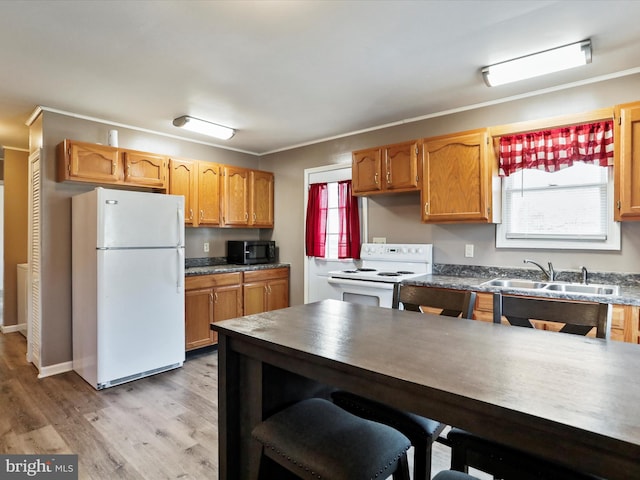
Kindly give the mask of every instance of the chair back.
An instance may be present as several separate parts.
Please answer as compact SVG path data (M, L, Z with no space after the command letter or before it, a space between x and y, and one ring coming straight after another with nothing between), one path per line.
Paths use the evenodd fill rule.
M421 312L420 306L442 309L440 315L472 319L476 293L468 291L443 289L421 286L396 284L394 290L394 295L392 308L397 309L402 305L405 310Z
M587 335L595 326L597 338L608 339L608 327L611 316L611 305L593 302L577 302L562 300L544 299L506 295L495 293L493 299L493 317L494 323L502 323L502 317L506 317L510 325L535 328L531 320L540 320L564 324L559 332L581 335Z

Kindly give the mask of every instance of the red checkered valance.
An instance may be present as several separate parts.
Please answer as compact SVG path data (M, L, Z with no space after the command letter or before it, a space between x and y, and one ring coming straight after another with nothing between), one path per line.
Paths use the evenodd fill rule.
M537 169L553 172L573 165L574 161L607 166L613 165L613 120L566 127L549 130L500 137L499 176L507 176L521 169Z

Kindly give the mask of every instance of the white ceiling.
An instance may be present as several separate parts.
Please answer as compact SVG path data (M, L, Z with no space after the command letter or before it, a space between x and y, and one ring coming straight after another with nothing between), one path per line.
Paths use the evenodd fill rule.
M38 105L70 113L259 154L280 150L333 137L573 83L640 72L640 1L384 1L291 0L287 1L129 1L109 0L75 1L0 1L0 145L21 148L28 146L26 121ZM487 88L479 71L485 65L589 38L593 44L593 61L591 65L506 86ZM216 141L175 128L172 119L185 113L238 129L230 141Z

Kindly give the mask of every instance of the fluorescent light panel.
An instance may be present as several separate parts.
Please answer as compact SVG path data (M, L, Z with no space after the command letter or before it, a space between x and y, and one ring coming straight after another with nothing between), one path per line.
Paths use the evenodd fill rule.
M196 118L186 115L177 118L173 120L173 126L180 127L198 133L225 140L227 140L233 137L235 133L234 129Z
M591 63L591 40L583 41L549 50L484 67L482 71L485 83L491 87L551 73Z

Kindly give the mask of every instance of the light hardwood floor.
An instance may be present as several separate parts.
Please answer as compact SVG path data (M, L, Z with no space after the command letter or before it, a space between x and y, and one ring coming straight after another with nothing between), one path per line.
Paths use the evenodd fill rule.
M96 480L117 479L146 479L218 480L217 381L217 351L211 350L190 355L182 368L97 392L73 371L38 380L36 369L26 361L26 340L20 333L0 334L0 453L32 454L78 453L79 479ZM436 443L433 456L433 474L448 468L450 459L448 447Z
M18 333L0 335L0 453L78 453L79 479L217 479L217 353L210 352L190 357L182 368L97 392L73 371L38 380L36 368L26 362L26 340Z

